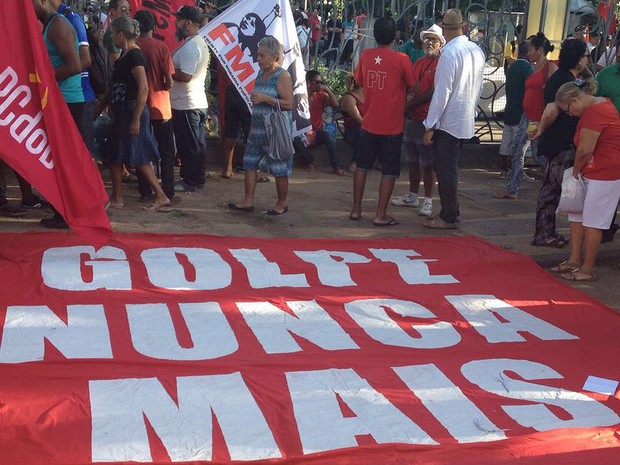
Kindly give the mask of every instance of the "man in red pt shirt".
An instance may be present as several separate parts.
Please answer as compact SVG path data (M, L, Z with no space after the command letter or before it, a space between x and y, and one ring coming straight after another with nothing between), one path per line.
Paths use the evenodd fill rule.
M353 195L353 206L350 215L350 220L360 220L362 212L361 206L367 174L377 159L381 162L382 172L377 209L373 222L374 226L394 226L399 224L397 220L387 215L387 206L394 187L396 178L400 176L400 155L404 124L404 113L407 87L413 87L416 79L410 59L404 53L393 51L391 45L396 35L396 24L392 18L380 17L374 24L373 32L378 47L364 50L355 72L355 80L363 85L365 97L365 110L360 137L361 151L354 176Z

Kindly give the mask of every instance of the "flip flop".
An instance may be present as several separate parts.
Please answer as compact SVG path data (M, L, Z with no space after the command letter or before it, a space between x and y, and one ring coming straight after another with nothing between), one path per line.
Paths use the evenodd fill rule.
M272 216L276 216L281 215L287 212L288 211L288 207L285 207L283 211L279 212L273 209L269 209L266 213L267 215Z
M564 261L548 270L554 273L572 273L578 270L579 270L580 266L579 264L569 262L568 260L564 260Z
M245 207L241 207L234 203L230 202L229 204L228 202L228 208L232 210L238 211L249 212L253 212L255 208L252 204L252 206Z
M118 209L122 209L124 208L124 204L111 203L111 201L107 206L107 208Z
M172 209L170 203L169 203L162 205L158 205L155 203L150 204L150 205L143 207L143 210L146 211L155 213L159 213L159 212L163 213L170 212Z
M395 226L401 224L395 218L391 218L388 222L382 223L384 222L377 222L373 221L373 225L377 227L384 227Z
M597 277L594 271L590 272L586 271L577 270L573 272L561 274L561 278L567 281L580 282L593 282L597 281Z
M427 218L422 222L422 226L433 229L458 229L458 224L454 223L448 223L444 221L439 218Z

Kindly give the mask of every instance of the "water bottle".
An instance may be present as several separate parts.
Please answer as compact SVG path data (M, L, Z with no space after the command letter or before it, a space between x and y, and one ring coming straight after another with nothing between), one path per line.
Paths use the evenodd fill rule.
M324 111L323 117L324 127L326 131L335 142L336 136L337 129L333 114L333 110L331 107L327 107Z

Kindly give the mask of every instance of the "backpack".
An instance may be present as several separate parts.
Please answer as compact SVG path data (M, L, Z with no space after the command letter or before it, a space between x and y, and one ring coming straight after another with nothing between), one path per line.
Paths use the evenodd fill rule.
M107 52L102 42L96 38L94 34L89 30L87 31L91 60L91 64L88 70L90 83L96 95L106 94L107 86L109 80L109 69L107 63Z

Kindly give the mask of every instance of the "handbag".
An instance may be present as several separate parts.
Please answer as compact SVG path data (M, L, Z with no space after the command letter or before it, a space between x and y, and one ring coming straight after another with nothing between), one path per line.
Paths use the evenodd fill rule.
M581 176L577 179L572 176L573 168L569 168L564 171L562 184L562 188L560 200L556 212L559 213L581 213L583 210L585 200L586 190L585 184Z
M270 113L264 116L264 121L268 143L268 157L277 161L287 161L295 152L292 140L292 123L282 111L278 99L276 99L276 103L277 109Z

